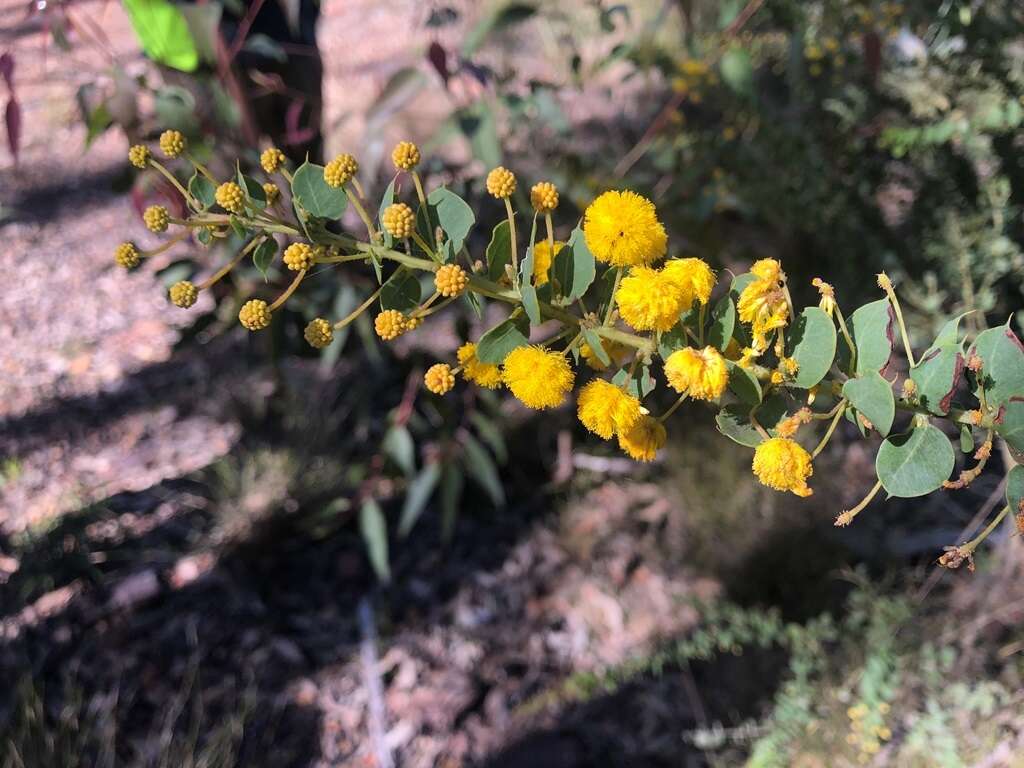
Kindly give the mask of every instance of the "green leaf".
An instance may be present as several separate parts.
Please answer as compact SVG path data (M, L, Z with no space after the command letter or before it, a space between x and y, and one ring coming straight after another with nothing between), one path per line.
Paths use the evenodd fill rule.
M258 269L266 281L267 278L267 271L277 252L278 247L276 241L272 238L266 238L257 246L252 255L253 262L254 266Z
M1018 454L1024 453L1024 396L1010 398L1005 404L1001 406L995 423L995 430L1006 442L1010 448Z
M1024 512L1024 472L1024 466L1016 465L1010 469L1007 475L1006 488L1006 498L1012 515Z
M420 517L435 489L441 476L441 466L435 462L426 465L410 484L406 493L399 525L398 532L401 537L406 537Z
M361 534L367 549L367 554L372 566L378 577L382 582L387 583L390 579L387 531L385 518L381 509L375 500L367 499L363 504L360 510L359 521Z
M736 396L749 405L758 405L762 399L762 391L759 381L751 372L732 361L726 360L729 371L728 387Z
M198 241L204 245L209 245L212 241L212 235L210 231L204 227L199 229L196 232L196 237Z
M480 436L486 443L499 463L504 464L508 458L508 453L506 444L500 428L496 422L477 410L470 415L470 419Z
M254 179L243 174L239 169L237 172L237 182L244 192L253 206L260 210L266 209L267 204L266 194L261 184Z
M809 389L819 383L828 372L835 357L837 339L835 326L830 316L818 307L806 307L793 326L790 337L792 348L791 356L796 360L799 366L794 382L796 386Z
M582 331L585 342L595 354L599 361L605 365L611 365L611 359L606 350L599 335L593 329L585 328Z
M726 295L719 299L712 310L707 337L707 342L723 353L732 338L737 318L735 305L730 295Z
M857 410L861 412L872 424L882 437L886 437L891 429L895 414L895 400L891 385L876 371L870 371L863 376L847 380L843 387L843 394Z
M477 356L480 361L486 363L501 364L510 352L514 349L528 344L529 325L527 317L521 316L514 319L510 318L493 327L481 336L477 348Z
M493 228L491 239L485 253L489 279L496 281L500 280L505 274L505 266L511 262L511 244L508 219L504 219Z
M752 66L749 53L741 47L732 47L722 56L720 67L722 78L735 92L744 95L751 93L752 79Z
M1007 325L987 330L979 334L970 350L982 359L981 385L984 389L987 405L996 408L1016 396L1024 396L1024 346L1010 327Z
M716 416L716 424L720 433L737 443L750 447L756 447L765 440L750 421L751 406L743 403L733 403L723 407ZM755 418L762 427L770 431L787 415L786 401L780 394L773 394L756 411Z
M528 318L533 325L539 325L541 322L540 306L538 301L536 288L532 284L523 283L520 289L522 304Z
M329 186L323 177L324 167L305 161L294 173L292 184L292 193L296 203L311 215L325 219L339 219L343 214L347 205L347 199L342 189Z
M229 223L234 233L240 238L245 239L248 235L248 231L245 226L238 217L233 214L229 216Z
M555 255L552 273L553 279L560 285L561 295L570 301L585 295L596 276L595 259L586 244L582 230L577 226L573 231L565 246Z
M887 438L879 448L875 465L878 477L890 497L910 498L925 495L939 488L953 471L955 460L954 452L949 440L942 431L929 423L915 427L911 433Z
M404 426L394 425L388 429L382 442L382 449L387 456L391 458L406 476L412 476L415 471L415 447L413 439L408 429Z
M960 424L960 447L962 452L966 454L974 452L975 444L971 427L966 424Z
M879 372L887 365L893 349L895 316L888 299L881 299L858 308L850 317L849 328L857 353L855 374L859 375L871 371Z
M965 361L958 343L953 343L930 349L910 372L910 377L917 386L918 395L921 405L936 415L944 415L949 412L953 395L960 381L964 368Z
M388 185L382 197L378 212L378 230L382 233L384 246L388 249L392 248L394 244L394 239L383 225L383 215L385 210L395 202L395 185L397 178L397 174Z
M963 317L971 313L965 312L947 321L942 327L932 345L933 348L942 346L946 344L956 344L959 340L959 325Z
M495 506L502 507L505 503L505 496L497 469L490 455L482 445L470 433L464 433L462 439L463 452L462 456L464 465L469 475L487 492Z
M205 210L211 207L215 204L215 184L201 174L195 173L189 181L188 190L191 196L197 200L201 207L201 210Z
M444 466L442 477L440 494L442 511L442 538L445 542L450 541L453 532L463 488L463 475L459 466L454 462L447 462Z
M454 253L458 253L462 247L475 222L475 216L471 207L460 197L448 189L442 187L435 190L428 195L427 200L431 215L431 220L438 223L450 242Z
M612 383L621 386L628 382L627 389L634 397L642 398L649 394L656 386L656 381L650 371L650 366L641 366L639 374L629 378L629 371L625 368L620 369L612 378Z
M456 113L454 123L469 142L473 157L480 161L487 168L492 168L501 164L502 156L502 149L497 127L494 111L486 100L481 99L471 106Z
M535 247L531 244L527 249L525 254L519 265L519 280L521 285L533 285L533 275L535 263ZM534 222L537 220L535 216Z
M389 279L382 286L380 297L380 305L382 310L394 309L402 312L406 312L418 307L421 299L421 285L417 276L403 267L399 267Z
M537 9L534 4L521 2L504 2L499 4L470 30L463 40L462 53L464 57L469 57L479 49L486 41L489 36L510 26L523 22L536 13Z
M146 54L156 62L184 72L193 72L199 65L199 56L185 17L177 7L166 0L124 0L124 5L132 25Z

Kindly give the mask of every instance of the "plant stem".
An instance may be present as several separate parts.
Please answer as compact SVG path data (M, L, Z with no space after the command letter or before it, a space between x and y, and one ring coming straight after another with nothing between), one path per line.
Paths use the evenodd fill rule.
M913 353L910 343L899 300L891 286L885 288L887 296L895 312L902 339L910 368L915 368L915 363Z
M834 416L825 434L822 439L816 447L811 453L812 459L818 456L825 447L831 438L845 410L845 399L840 404L841 407L837 408Z
M334 330L340 330L349 324L362 314L379 296L384 286L381 286L372 294L359 306L343 319L337 322L333 326Z
M190 207L198 208L199 204L181 184L172 173L159 162L151 158L150 164L168 180L182 195Z
M301 283L308 270L300 270L296 275L292 282L284 292L270 306L269 311L273 312L287 301Z
M666 412L659 417L657 417L657 421L664 422L678 409L687 398L688 393L682 394Z
M515 216L510 199L507 196L504 200L509 225L511 256L513 270L514 286L518 291L518 265L517 242L515 223Z
M205 290L211 287L225 276L239 263L244 259L246 255L254 249L265 238L257 237L244 247L236 256L213 275L197 287L198 290Z
M966 544L960 547L961 552L965 555L971 554L995 529L1002 521L1010 511L1010 506L1006 505L981 533L976 537Z
M346 195L366 227L371 241L377 242L379 236L370 217L361 202L358 194L354 194L347 189L345 189Z
M612 290L609 299L609 303L604 317L603 324L606 327L610 325L613 314L613 310L615 305L615 297L621 281L623 273L623 268L618 266Z
M866 496L853 508L840 514L836 520L835 525L842 527L850 524L859 512L863 510L871 501L882 487L881 480L878 480Z

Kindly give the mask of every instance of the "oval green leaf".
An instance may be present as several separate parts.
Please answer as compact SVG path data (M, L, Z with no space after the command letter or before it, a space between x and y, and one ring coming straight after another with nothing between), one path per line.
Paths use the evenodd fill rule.
M857 410L861 412L872 424L882 437L886 437L891 429L895 414L895 400L891 385L876 371L871 371L860 377L847 380L843 386L843 394Z
M477 346L477 357L482 362L496 364L501 364L509 353L514 349L528 344L529 325L526 316L513 319L508 319L492 328L481 337Z
M1009 325L987 330L979 334L972 347L972 352L982 358L981 385L984 389L987 403L990 407L998 407L1013 397L1024 396L1024 346Z
M872 371L880 372L887 365L893 349L894 337L894 314L888 300L882 299L858 308L850 317L849 328L857 353L856 367L855 371L858 375Z
M324 167L305 161L295 172L292 183L292 192L295 202L311 215L326 219L339 219L343 214L347 205L347 199L342 189L329 186L324 179Z
M790 337L792 345L792 356L799 365L794 384L799 387L808 389L819 383L828 372L835 357L837 339L835 326L830 316L818 307L806 307L793 326Z
M939 488L949 477L954 467L955 459L953 447L945 434L933 425L927 424L915 428L911 433L887 438L880 447L876 459L876 474L890 497L911 498L925 495Z

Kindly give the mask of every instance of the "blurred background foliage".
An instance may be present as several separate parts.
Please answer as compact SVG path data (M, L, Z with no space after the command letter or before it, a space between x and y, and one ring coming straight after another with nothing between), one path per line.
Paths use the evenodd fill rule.
M371 197L382 196L389 180L387 152L396 137L420 142L428 174L472 202L479 222L468 250L480 254L502 212L483 190L483 171L503 163L525 179L552 179L563 193L558 219L569 228L596 193L630 187L656 200L675 255L700 257L739 274L756 257L781 258L799 303L814 302L811 277L832 281L844 307L875 296L874 274L884 268L898 283L919 348L931 341L943 316L966 311L969 334L1006 321L1024 331L1024 153L1024 6L1014 0L911 0L907 2L674 0L425 4L417 18L424 43L398 61L375 101L351 124L324 121L316 2L171 4L124 0L151 67L131 75L117 64L77 94L88 143L107 130L121 130L131 141L152 140L164 127L184 130L197 157L221 175L235 156L254 169L262 142L272 141L297 160L353 151ZM774 666L781 648L789 668L763 690L752 731L736 738L713 730L691 734L707 763L759 765L972 765L1020 733L1021 628L998 622L987 591L1020 582L1018 564L993 564L978 585L925 601L916 589L937 542L895 536L883 523L843 541L798 513L777 510L752 488L730 445L711 469L701 465L705 442L723 443L708 419L697 417L682 445L650 476L691 498L706 498L708 481L735 490L726 503L690 507L687 564L724 580L731 602L701 611L701 632L624 668L560 679L521 704L525 713L611 695L623 682L650 679L757 647L757 662ZM219 515L200 535L204 547L222 547L260 535L312 547L359 534L376 576L400 583L437 552L492 544L487 537L587 491L589 472L621 472L618 462L587 443L573 453L569 418L531 419L484 390L441 401L415 396L422 371L435 354L479 333L481 323L467 310L422 344L380 345L364 317L318 357L301 341L304 322L318 314L344 315L377 287L372 274L341 273L308 283L269 333L237 341L234 318L243 299L286 277L252 267L217 285L217 306L187 331L182 347L225 346L262 374L235 404L247 429L238 450L195 480ZM114 738L55 744L38 691L19 687L8 737L19 748L4 765L75 764L57 755L113 753ZM187 740L203 710L155 724L171 765L233 764L249 703ZM73 559L48 529L15 543L21 554L49 552L60 567L102 583L106 571ZM952 501L927 508L898 508L923 526L967 525L974 511ZM72 577L23 569L11 598L19 607ZM52 2L45 10L55 44L63 50L86 39ZM168 285L224 255L198 249L162 271ZM173 189L144 174L130 191L139 213L152 198L174 201ZM841 590L815 591L842 561L866 564ZM821 474L847 472L857 459L825 454ZM750 566L759 540L786 541L777 554ZM58 723L79 722L79 711L69 704ZM736 708L723 706L717 716L737 726ZM366 573L352 587L379 595ZM248 700L246 685L236 681L232 700Z

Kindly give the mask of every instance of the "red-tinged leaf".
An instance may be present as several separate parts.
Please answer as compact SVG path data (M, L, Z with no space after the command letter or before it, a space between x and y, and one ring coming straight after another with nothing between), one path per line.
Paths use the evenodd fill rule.
M0 75L5 81L6 85L9 90L13 91L13 74L15 63L13 55L8 52L4 52L0 57Z
M429 61L442 79L446 87L447 87L450 76L450 72L448 68L448 59L446 49L436 41L431 43L428 50L427 57Z
M19 103L12 97L7 104L5 111L5 121L6 125L9 150L17 164L20 145L21 131L21 112Z

